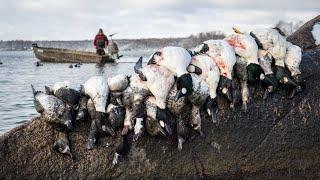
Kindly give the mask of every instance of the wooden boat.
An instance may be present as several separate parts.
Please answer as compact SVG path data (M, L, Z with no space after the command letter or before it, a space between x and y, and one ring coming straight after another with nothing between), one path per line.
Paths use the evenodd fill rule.
M93 52L80 51L65 49L56 48L40 47L36 44L33 44L33 51L35 55L40 61L45 62L66 63L79 63L77 62L86 63L104 63L115 62L116 60L109 55L107 54L102 56L97 54Z

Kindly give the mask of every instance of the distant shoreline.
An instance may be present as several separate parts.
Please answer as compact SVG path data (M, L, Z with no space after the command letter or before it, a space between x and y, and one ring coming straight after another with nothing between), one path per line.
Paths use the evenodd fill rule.
M211 39L222 39L226 36L222 32L218 32L212 31L214 32L203 32L196 35L191 35L188 37L166 38L156 38L134 39L114 39L115 42L117 42L120 49L127 51L138 49L158 49L159 47L170 46L179 46L187 48L193 47L201 43L206 40ZM32 50L32 44L36 43L40 46L47 47L51 47L72 49L81 50L88 50L93 49L93 40L79 40L61 41L57 40L47 41L34 41L14 40L9 41L0 41L0 51L25 51Z

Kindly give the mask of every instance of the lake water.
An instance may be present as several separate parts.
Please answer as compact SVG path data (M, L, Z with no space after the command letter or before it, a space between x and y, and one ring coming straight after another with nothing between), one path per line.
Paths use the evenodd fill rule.
M143 56L146 57L152 53L147 51L136 52L124 52L124 57L117 63L105 64L102 68L95 64L84 64L79 68L74 67L70 68L68 63L63 64L47 63L43 63L44 66L36 67L34 62L38 61L35 57L32 51L22 51L20 52L0 52L0 62L4 63L0 65L0 135L19 125L29 120L33 117L39 115L34 108L32 91L30 85L33 84L37 90L44 90L44 85L51 85L56 82L69 81L72 87L77 88L93 75L102 75L106 77L122 73L131 74L133 73L133 67L139 56Z

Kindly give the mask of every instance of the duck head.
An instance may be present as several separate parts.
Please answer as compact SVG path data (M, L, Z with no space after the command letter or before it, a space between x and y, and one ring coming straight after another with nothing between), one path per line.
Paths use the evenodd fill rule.
M193 56L200 54L203 54L209 51L209 47L208 44L204 43L203 43L199 45L194 49L194 50L192 54L193 54Z
M286 73L286 69L285 68L280 66L276 66L276 71L275 78L280 84L291 87L295 87L300 86L290 78L290 77L291 76Z
M252 64L247 65L248 82L250 85L254 85L258 83L260 80L260 75L263 74L263 71L259 64L250 63Z
M66 104L65 110L61 118L61 120L65 126L66 126L68 130L72 130L73 129L72 122L74 109L73 106L72 106L68 104Z
M66 155L70 156L71 159L75 159L74 158L70 150L69 143L68 139L64 138L60 138L54 143L53 148L53 150L62 154L66 154Z
M208 113L211 117L211 119L213 124L216 124L217 120L216 116L217 116L218 109L218 105L217 98L213 98L209 97L208 98L205 105Z
M162 109L158 107L157 108L156 115L156 119L157 119L161 127L161 128L165 129L167 134L170 136L173 134L173 117L169 110L167 109Z
M192 94L193 90L193 83L192 79L191 74L187 73L179 77L178 77L176 82L177 84L177 92L175 96L175 101L177 101L182 97L187 96Z
M143 74L142 69L142 58L143 60L142 55L136 63L134 67L134 69L135 73L139 75L140 79L143 81L147 81L147 79L145 75Z
M224 76L220 76L219 85L221 92L228 100L228 101L232 102L232 80Z

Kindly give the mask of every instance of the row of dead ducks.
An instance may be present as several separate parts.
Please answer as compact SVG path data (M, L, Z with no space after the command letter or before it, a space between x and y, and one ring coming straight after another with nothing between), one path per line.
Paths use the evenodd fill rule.
M178 149L182 150L183 143L188 139L191 130L195 130L203 137L205 136L201 128L201 120L200 111L203 107L211 118L213 123L216 124L216 115L218 111L218 105L215 97L213 97L208 84L200 78L203 69L196 66L187 67L193 73L187 73L177 78L170 70L160 65L154 64L154 55L147 65L142 68L142 58L140 58L136 64L134 69L136 73L130 76L122 74L107 78L100 76L93 76L80 86L80 90L72 89L67 82L60 82L56 83L51 87L45 86L45 92L36 91L32 85L34 97L34 104L37 112L41 113L42 117L46 122L60 125L69 131L73 130L73 124L85 120L91 120L90 131L88 137L88 141L85 147L90 150L95 146L98 136L102 134L107 134L111 136L115 136L117 131L121 131L122 139L114 155L113 164L117 164L119 157L128 151L129 145L127 139L128 132L133 132L133 140L138 141L141 136L146 133L152 136L161 135L167 137L176 135L178 143ZM63 154L68 154L73 158L69 145L69 141L66 134L62 133L53 145L54 149ZM221 87L221 80L218 79L216 91L234 106L233 98L230 98L230 93L226 93L224 87Z

